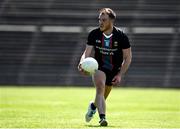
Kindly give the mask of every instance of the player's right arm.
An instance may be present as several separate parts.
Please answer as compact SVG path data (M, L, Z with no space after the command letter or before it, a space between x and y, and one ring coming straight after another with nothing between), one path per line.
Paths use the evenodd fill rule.
M87 57L91 57L90 56L93 50L93 46L91 45L86 45L86 47L80 59L80 61L78 65L78 70L83 74L87 74L89 73L85 73L87 72L83 70L81 66L81 62Z

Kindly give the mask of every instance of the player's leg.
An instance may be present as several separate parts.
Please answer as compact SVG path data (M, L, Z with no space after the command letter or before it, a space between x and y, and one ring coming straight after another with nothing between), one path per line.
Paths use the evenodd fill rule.
M99 114L105 114L105 112L106 108L104 95L105 91L105 86L106 74L105 76L104 72L100 71L98 71L94 74L93 79L93 81L95 85L96 89L95 104L97 106Z
M105 92L105 87L106 77L105 73L101 71L97 71L93 77L93 81L96 87L96 91L95 104L98 110L99 115L100 119L100 122L99 122L101 126L107 126L107 122L105 118L106 112L106 106L104 94Z
M104 99L106 100L110 92L111 92L112 86L105 86ZM107 126L108 124L106 120L105 115L104 118L100 118L100 121L99 122L101 126Z
M111 91L113 86L106 85L105 90L105 91L104 95L105 101L109 95L109 94Z
M111 72L106 72L106 84L104 96L106 100L109 95L113 87L112 82L112 80L117 73L119 71L115 71Z
M86 117L86 122L88 122L92 119L94 114L95 114L96 110L96 106L97 107L99 114L105 114L105 101L104 97L105 87L105 83L106 77L104 73L104 72L98 70L93 76L93 79L92 77L95 86L96 88L96 93L95 100L94 102L90 102L88 109L88 112L86 114L85 119Z

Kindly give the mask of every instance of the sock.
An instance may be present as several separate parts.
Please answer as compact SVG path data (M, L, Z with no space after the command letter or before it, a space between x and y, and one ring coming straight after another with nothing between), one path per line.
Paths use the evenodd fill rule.
M101 114L99 115L100 119L105 119L105 114Z
M94 109L95 111L96 107L94 104L95 103L91 103L91 107L93 111Z

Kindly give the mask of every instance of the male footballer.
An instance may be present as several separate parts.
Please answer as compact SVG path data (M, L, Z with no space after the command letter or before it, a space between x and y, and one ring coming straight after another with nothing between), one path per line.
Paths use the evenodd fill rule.
M93 51L94 51L94 57L97 61L99 65L98 69L92 77L96 90L96 93L94 101L91 101L89 105L88 110L85 116L86 122L90 122L90 121L93 117L93 116L96 112L96 108L98 111L100 120L99 122L100 126L107 126L108 124L106 117L106 100L113 86L119 85L121 81L121 79L128 69L131 62L132 55L131 50L131 48L128 37L121 30L114 26L115 18L116 20L116 15L114 11L112 9L108 8L104 8L100 10L99 15L99 27L93 30L89 33L87 43L84 52L81 57L80 62L78 66L79 71L85 74L86 74L86 71L82 69L81 65L81 61L87 57L90 57Z

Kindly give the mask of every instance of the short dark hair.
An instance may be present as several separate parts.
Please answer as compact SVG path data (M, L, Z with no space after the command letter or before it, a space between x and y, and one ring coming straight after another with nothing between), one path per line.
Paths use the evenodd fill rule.
M114 20L116 19L116 14L112 9L108 8L104 8L100 9L99 13L102 14L100 13L105 14L107 14L109 17L110 18Z

